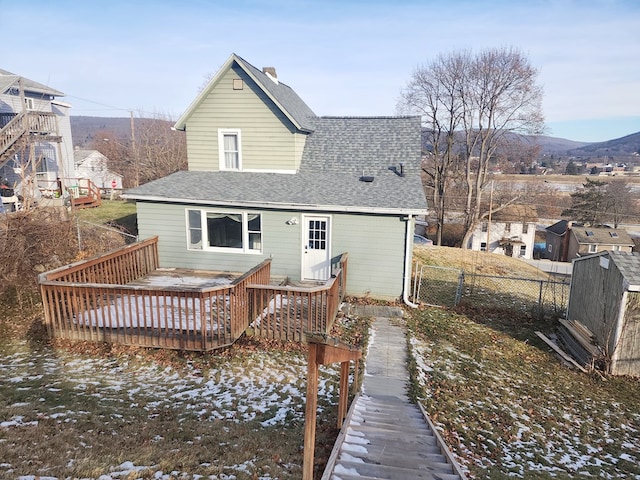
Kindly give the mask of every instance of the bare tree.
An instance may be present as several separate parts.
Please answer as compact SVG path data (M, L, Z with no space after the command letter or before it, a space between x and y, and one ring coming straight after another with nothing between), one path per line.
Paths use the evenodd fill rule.
M631 223L637 221L638 213L638 209L637 205L638 195L631 191L631 187L627 181L623 179L610 180L605 188L605 192L608 199L608 215L610 220L616 229L622 222Z
M542 89L536 85L537 70L530 65L527 58L518 50L512 48L487 49L475 57L470 71L467 89L464 94L465 114L464 121L466 164L465 175L467 190L467 200L464 214L465 224L465 232L462 245L466 249L470 237L481 216L482 193L487 181L489 161L511 133L539 134L543 131L544 123L541 107Z
M467 247L470 236L480 219L489 212L483 211L482 194L488 180L489 164L495 157L500 147L517 137L511 134L538 134L543 132L544 123L541 107L542 89L536 85L537 71L519 50L512 48L486 49L475 55L466 51L439 56L431 65L416 70L407 88L401 93L399 109L421 115L428 135L428 146L433 160L427 164L428 176L431 181L433 205L440 230L446 203L443 199L447 193L447 182L458 170L462 173L464 197L463 215L464 227L463 248ZM495 208L505 208L503 203ZM514 198L504 203L513 203Z
M109 160L109 168L123 175L124 187L133 187L187 168L186 136L184 132L172 130L173 121L167 116L158 114L152 118L139 118L132 122L131 135L127 138L122 138L109 131L98 132L92 147L106 156Z
M463 54L457 55L439 55L432 64L416 69L406 88L402 92L398 109L420 114L423 122L423 171L426 175L425 186L432 201L432 205L436 218L436 244L441 246L446 206L446 196L456 169L454 167L460 158L456 149L456 130L460 127L464 113L464 106L459 93L462 89L466 71L470 63L470 56Z

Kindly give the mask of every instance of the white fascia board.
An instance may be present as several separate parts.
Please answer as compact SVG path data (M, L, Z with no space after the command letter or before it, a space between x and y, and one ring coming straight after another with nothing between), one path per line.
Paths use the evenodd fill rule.
M256 209L276 209L281 210L337 212L340 213L364 213L394 215L427 215L427 209L413 209L374 207L364 207L340 205L297 204L274 202L249 202L227 201L212 201L193 199L175 198L152 196L129 194L124 194L120 197L127 200L136 200L163 203L193 204L198 205L232 207L236 207Z

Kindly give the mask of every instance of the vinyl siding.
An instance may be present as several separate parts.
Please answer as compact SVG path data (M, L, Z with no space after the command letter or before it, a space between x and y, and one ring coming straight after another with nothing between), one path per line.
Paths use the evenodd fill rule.
M285 276L299 281L301 272L302 233L301 213L290 211L262 211L263 254L225 253L187 250L186 239L185 205L137 202L139 235L142 240L159 234L159 253L161 266L167 267L215 270L237 272L244 272L267 258L272 258L271 272L274 277ZM347 291L349 295L369 295L376 298L397 299L402 293L404 260L405 224L398 217L336 214L331 214L331 254L335 257L345 252L349 253ZM297 225L287 225L286 221L294 217L298 219Z
M401 296L403 287L405 231L406 224L397 217L389 216L345 215L333 215L333 222L332 251L334 256L344 252L348 252L348 275L347 290L350 295L361 296L369 295L373 297L395 300Z
M242 166L243 170L296 170L299 165L305 136L296 132L293 125L242 69L235 67L223 75L207 97L189 119L186 126L189 164L189 169L197 171L215 171L219 169L218 128L241 129ZM241 90L233 90L233 79L242 78L245 87Z

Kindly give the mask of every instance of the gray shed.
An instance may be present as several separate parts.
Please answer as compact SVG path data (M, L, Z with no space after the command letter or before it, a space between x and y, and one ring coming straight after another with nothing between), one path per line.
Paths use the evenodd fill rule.
M579 322L590 330L595 338L595 342L603 348L608 362L608 370L610 374L640 377L640 254L634 252L607 251L573 260L573 270L567 315L567 320Z

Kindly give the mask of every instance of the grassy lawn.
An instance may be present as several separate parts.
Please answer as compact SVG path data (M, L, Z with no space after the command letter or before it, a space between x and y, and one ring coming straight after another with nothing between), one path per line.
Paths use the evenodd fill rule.
M96 224L121 227L128 233L132 235L137 235L136 207L134 202L115 200L103 200L101 206L94 208L80 209L75 212L80 220Z
M246 340L223 352L201 354L89 344L49 343L41 324L41 308L37 303L20 309L8 302L0 305L0 416L0 478L41 479L189 479L230 480L297 479L301 477L306 376L306 349L290 344ZM423 404L471 478L496 479L640 478L640 380L617 378L577 372L562 365L534 331L552 332L555 319L539 319L519 309L482 305L479 299L456 310L426 307L409 311L407 320L413 397ZM440 247L416 249L421 261L491 275L514 276L545 275L516 259ZM315 474L322 472L338 432L336 428L338 365L321 369ZM79 217L93 223L116 223L135 215L132 203L106 202L101 208L78 211ZM333 333L346 342L367 345L368 319L341 317Z
M33 338L34 325L24 325L22 333L15 329L0 341L0 478L45 479L190 479L203 478L215 480L300 479L302 470L307 367L307 348L298 345L245 339L227 350L206 354L118 347L87 343L50 343ZM321 475L338 433L336 426L339 374L339 364L320 367L319 406L316 439L316 475ZM341 317L333 333L347 341L366 338L367 321Z
M554 319L538 319L517 309L499 308L476 303L467 305L455 311L438 308L424 308L412 311L409 320L411 368L414 395L426 408L472 478L522 478L531 479L592 477L605 478L640 478L640 381L636 379L609 377L579 372L563 366L549 348L535 334L536 329L550 334L556 324ZM451 249L434 247L421 253L426 261L440 262L492 272L500 271L506 277L529 267L520 262L497 255L485 254L475 260L467 251L457 256Z

